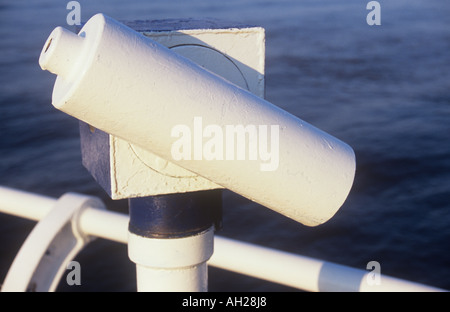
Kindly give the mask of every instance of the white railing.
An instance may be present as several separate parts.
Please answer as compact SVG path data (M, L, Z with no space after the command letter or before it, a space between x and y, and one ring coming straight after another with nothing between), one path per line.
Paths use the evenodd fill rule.
M381 291L385 292L394 291L445 291L445 290L387 276L380 276L380 282L375 284L369 282L371 272L298 255L218 236L214 237L214 253L208 263L212 266L292 287L307 291ZM126 244L128 240L128 216L123 214L93 207L84 207L71 222L76 222L76 228L82 235L102 238ZM0 212L37 221L43 222L56 205L57 199L0 186Z

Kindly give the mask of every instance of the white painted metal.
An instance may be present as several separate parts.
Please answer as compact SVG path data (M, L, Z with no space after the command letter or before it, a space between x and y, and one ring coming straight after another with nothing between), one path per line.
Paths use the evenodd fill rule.
M207 272L207 263L205 262L194 266L177 269L159 269L148 267L141 265L136 265L137 287L138 292L207 292L207 283L208 279Z
M348 145L247 91L204 69L196 64L104 15L98 13L85 24L78 37L57 27L45 44L40 57L41 67L58 75L53 92L53 106L106 132L132 143L203 177L306 225L312 226L320 224L331 218L344 202L352 186L355 169L354 152ZM279 166L273 171L261 171L260 161L250 160L175 160L170 151L175 140L172 136L172 128L182 124L192 128L195 118L202 118L204 126L213 125L224 127L228 125L279 126L279 138L273 139L271 143L278 143ZM58 53L65 53L63 63Z
M263 247L222 237L215 237L215 252L209 263L210 265L243 274L312 292L328 292L332 291L345 292L392 292L399 291L410 292L441 291L443 290L391 277L381 274L380 284L374 284L367 281L370 272L353 268L346 266Z
M128 241L127 237L128 233L128 227L129 219L127 215L111 211L107 211L93 207L86 209L80 214L78 221L80 230L87 235L94 236L126 244Z
M228 80L260 97L264 98L265 90L264 76L265 68L265 33L264 28L258 27L247 27L240 25L230 25L230 28L211 29L208 24L206 24L195 29L190 29L175 31L145 31L143 34L166 47L223 77ZM230 66L235 67L234 71Z
M235 27L211 29L199 22L190 22L197 28L166 30L168 31L156 31L146 30L141 32L146 36L207 69L225 78L229 81L259 96L264 97L264 65L265 60L264 29L259 27ZM111 185L102 185L113 199L120 199L134 197L141 197L222 188L217 184L162 158L147 150L141 148L117 137L109 135L109 167L101 171L110 174ZM91 156L82 153L83 157L91 158Z
M346 266L263 247L218 236L214 237L214 254L208 262L209 265L296 288L308 291L383 291L387 292L402 291L445 291L445 290L421 284L394 278L382 274L380 285L371 285L365 282L368 271L351 268ZM123 243L128 243L128 215L121 214L95 208L87 208L80 213L78 229L86 231L85 235L97 236ZM37 216L45 217L57 200L39 195L12 189L0 186L0 212L35 220ZM141 276L144 277L145 269Z
M3 186L0 186L0 211L12 215L38 221L44 218L51 210L55 204L56 199L42 195L35 194Z
M68 264L83 247L92 239L79 230L78 225L78 217L80 212L87 207L96 207L98 210L104 208L103 203L96 198L72 193L69 193L64 195L57 201L52 209L39 221L25 241L14 260L8 272L2 287L2 292L33 291L54 291L58 285L60 279Z
M192 292L207 291L208 280L207 267L207 262L210 258L213 252L214 234L214 227L197 235L179 238L149 238L130 233L128 239L128 250L129 258L136 264L137 284L138 291L152 292L183 291Z
M93 236L115 241L122 243L127 243L128 227L128 216L112 211L108 211L94 207L85 207L78 215L79 224L78 226L80 231L89 236ZM0 212L36 221L43 219L55 206L57 199L39 194L32 193L3 186L0 186Z

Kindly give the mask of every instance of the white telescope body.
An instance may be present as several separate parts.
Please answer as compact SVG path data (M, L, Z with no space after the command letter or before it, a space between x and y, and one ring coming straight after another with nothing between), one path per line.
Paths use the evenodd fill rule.
M58 75L53 89L52 104L58 109L108 133L123 139L258 203L306 225L314 226L329 220L343 204L351 188L355 172L355 156L352 148L345 143L305 122L261 98L231 83L107 16L98 13L88 21L77 35L60 27L56 28L50 35L42 50L39 61L42 68ZM245 150L239 150L239 135L245 135ZM193 157L179 157L189 155Z

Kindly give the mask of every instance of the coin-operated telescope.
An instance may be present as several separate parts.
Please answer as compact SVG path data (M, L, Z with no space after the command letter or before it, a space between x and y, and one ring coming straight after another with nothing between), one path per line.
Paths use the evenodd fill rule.
M39 60L41 67L58 75L53 92L53 106L95 127L129 142L185 169L304 224L312 226L320 224L332 217L345 200L353 182L355 167L354 152L348 145L261 98L216 75L161 45L106 16L99 14L89 20L78 35L59 27L52 32L45 45Z
M251 70L230 52L238 45L235 41L227 47L218 48L207 43L210 39L223 34L249 39L249 33L232 28L203 36L205 41L199 40L198 31L186 32L182 40L167 47L164 42L175 41L180 31L161 31L153 38L147 33L137 31L102 14L97 14L90 19L77 35L59 26L52 32L43 47L39 61L41 67L57 75L53 91L52 103L58 109L82 121L82 141L89 146L83 152L83 163L113 199L130 198L130 231L138 236L129 241L130 257L138 262L146 262L148 254L140 255L143 236L157 239L148 248L160 247L159 239L190 237L196 239L217 221L217 214L208 212L208 205L221 199L209 191L209 197L201 196L201 190L228 189L305 225L316 226L329 220L343 204L351 189L355 172L355 154L350 146L263 99L263 72L249 78ZM258 60L264 56L264 52L243 49L242 55ZM191 262L182 267L190 267L196 262L207 260L212 252L212 247L201 259L194 255ZM143 265L148 267L165 266L168 260L157 259ZM98 158L98 154L107 154L106 161L92 161L85 158ZM176 247L192 249L184 240ZM263 34L256 32L260 43L264 41ZM203 250L209 249L201 247L195 240L194 245ZM162 274L152 272L153 279ZM136 163L146 164L141 169ZM225 46L226 40L218 40Z

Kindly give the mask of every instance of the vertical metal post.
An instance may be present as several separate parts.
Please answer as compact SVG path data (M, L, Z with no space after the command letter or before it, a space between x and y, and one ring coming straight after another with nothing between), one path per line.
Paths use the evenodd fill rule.
M83 164L112 199L128 199L130 216L128 239L129 258L136 263L138 291L207 291L207 261L213 252L214 231L221 227L221 186L154 154L120 138L97 129L81 121L80 126L82 156ZM215 20L171 19L172 20L126 22L127 26L144 35L260 97L264 97L264 28Z
M221 190L204 191L154 196L129 199L130 220L128 250L130 259L136 263L137 285L138 291L186 291L190 292L207 291L208 287L207 261L213 253L214 229L220 226L222 201L221 196Z

